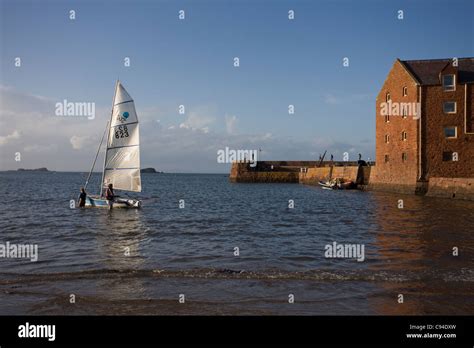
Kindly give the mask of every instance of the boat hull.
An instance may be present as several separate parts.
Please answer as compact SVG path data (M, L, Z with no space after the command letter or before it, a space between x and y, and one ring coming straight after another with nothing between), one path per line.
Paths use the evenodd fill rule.
M318 184L324 189L337 189L337 187L335 183L326 182L322 181L319 181Z
M141 206L141 201L139 200L124 198L114 198L113 208L139 209ZM85 207L92 208L109 208L108 202L105 198L90 196L86 197Z
M329 182L319 181L318 185L319 184L323 189L330 189L334 190L343 189L351 189L356 188L356 186L352 181L346 182L338 182L340 183L334 182Z

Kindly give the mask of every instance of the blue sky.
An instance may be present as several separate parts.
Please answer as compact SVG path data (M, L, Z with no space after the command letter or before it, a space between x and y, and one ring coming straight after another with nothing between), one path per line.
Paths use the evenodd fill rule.
M1 169L47 166L57 170L87 170L109 114L115 80L118 76L135 100L143 131L142 166L153 166L166 171L189 172L227 172L228 166L216 164L216 151L226 146L245 149L262 148L262 159L313 159L327 149L339 159L344 151L373 158L375 143L375 97L395 59L421 59L474 56L474 2L469 0L349 1L245 1L23 1L1 0L1 68L0 149L2 156ZM53 117L54 102L63 100L96 102L97 114L94 120L59 120ZM17 150L24 153L22 163L13 162L11 154ZM31 117L46 118L31 129ZM22 57L22 68L14 67L14 57ZM123 67L123 57L131 57L131 67ZM177 12L182 9L186 11L186 20L179 20ZM186 115L178 115L179 104L186 105ZM233 68L233 57L240 57L240 68ZM295 115L288 115L288 104L295 104ZM289 9L295 10L295 21L287 18ZM76 19L71 21L68 14L71 9L76 11ZM404 10L404 20L397 19L397 10ZM342 67L343 57L349 57L349 67ZM56 133L44 127L56 128Z

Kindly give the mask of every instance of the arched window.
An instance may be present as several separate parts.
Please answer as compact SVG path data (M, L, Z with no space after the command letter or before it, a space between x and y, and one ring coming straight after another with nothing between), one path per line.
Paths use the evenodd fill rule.
M407 106L402 104L408 104L406 103L401 103L402 115L403 118L407 118Z
M401 135L402 141L406 141L407 139L407 132L405 131L403 131Z
M390 142L390 138L389 134L386 134L385 137L385 143L389 144L388 143Z
M402 95L405 96L409 95L408 94L407 87L405 87L407 86L403 87L403 91Z
M386 102L389 102L391 99L390 93L388 91L386 94Z

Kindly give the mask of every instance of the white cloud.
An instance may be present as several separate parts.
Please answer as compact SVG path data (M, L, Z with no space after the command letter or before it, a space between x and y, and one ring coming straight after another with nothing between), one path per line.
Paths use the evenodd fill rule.
M327 94L323 97L325 98L325 103L333 105L340 104L341 101L335 96L331 94Z
M179 126L179 128L186 129L197 130L201 130L205 133L208 133L211 125L215 124L216 117L214 116L215 112L215 107L209 106L200 106L191 111L187 113L187 118Z
M234 115L227 115L226 113L225 118L226 126L226 130L228 134L233 134L236 132L236 128L238 121L237 117Z
M241 130L235 134L239 119L231 114L221 113L219 118L216 106L188 107L186 115L178 115L172 107L163 111L153 107L144 108L144 113L137 104L137 111L141 124L140 130L141 144L141 163L143 167L153 167L166 172L228 172L231 166L217 163L216 151L227 146L236 149L262 149L259 159L264 160L283 160L318 159L314 154L322 153L327 149L328 153L342 153L352 148L364 154L374 147L372 143L344 144L327 138L303 139L265 132L259 133L247 133ZM14 153L22 149L32 155L22 156L22 162L15 162L13 156L0 156L0 169L30 168L47 167L52 170L88 171L90 166L110 113L108 105L96 110L97 117L93 120L60 117L54 116L55 100L20 92L11 88L0 87L0 128L4 135L1 141L3 153ZM97 164L103 160L103 152L101 150Z
M16 130L15 129L12 133L5 136L0 136L0 145L4 145L8 143L12 140L15 139L19 139L20 137L20 133Z
M42 145L36 144L34 145L29 145L24 147L24 151L30 153L34 153L43 154L47 155L57 151L58 147L57 144L50 144Z
M90 141L90 137L88 136L77 136L75 135L70 138L70 142L72 145L73 149L78 150L83 148L85 144L86 144Z
M55 104L57 100L22 92L10 87L0 86L0 126L2 131L9 135L1 139L2 151L14 153L20 151L31 154L39 154L34 156L22 156L21 162L16 162L12 156L0 158L0 169L14 169L19 167L30 168L45 167L50 166L52 170L80 170L84 167L88 166L85 161L90 161L91 154L85 150L78 151L73 149L71 139L74 136L82 137L89 136L93 139L97 138L97 145L100 140L110 111L106 108L96 110L97 119L59 117L55 115ZM76 147L81 145L76 142Z

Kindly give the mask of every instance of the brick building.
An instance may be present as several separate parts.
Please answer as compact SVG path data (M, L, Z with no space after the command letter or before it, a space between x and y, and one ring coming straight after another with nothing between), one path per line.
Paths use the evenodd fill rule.
M404 61L396 59L376 99L376 166L371 174L371 185L375 188L412 193L416 192L453 197L463 198L474 194L474 58L461 58L455 59L419 60Z

